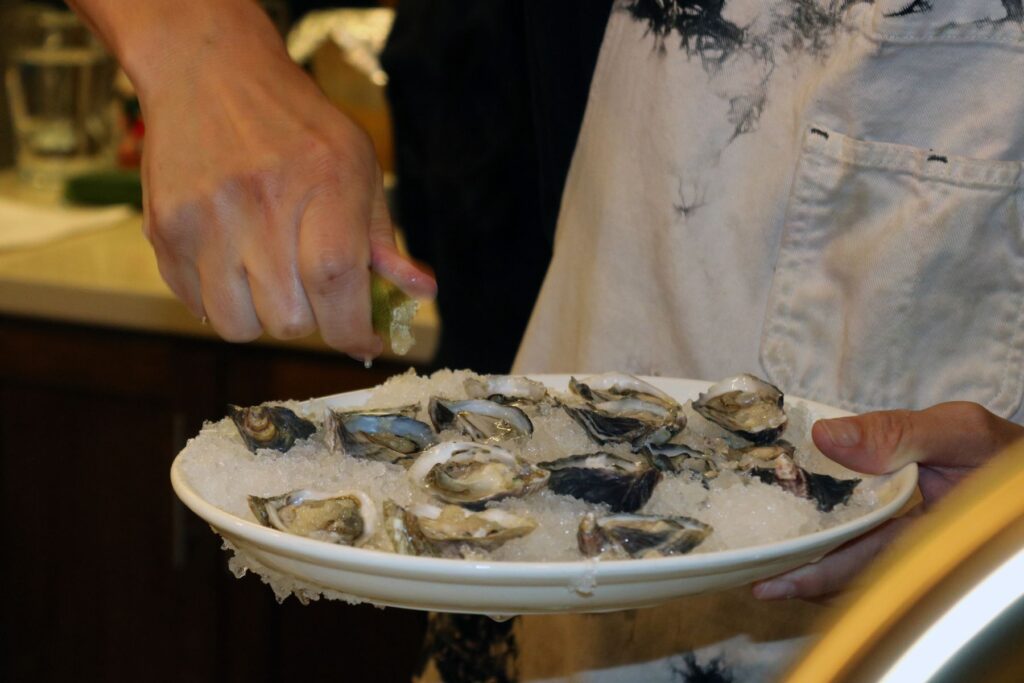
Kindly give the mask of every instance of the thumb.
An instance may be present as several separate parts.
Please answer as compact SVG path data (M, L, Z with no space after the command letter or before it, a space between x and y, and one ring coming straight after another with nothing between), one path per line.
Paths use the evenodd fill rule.
M911 462L950 468L972 468L981 464L1024 434L1024 428L996 416L978 404L966 402L949 402L920 411L900 410L871 412L856 416L817 421L812 428L812 437L816 445L826 456L854 470L874 474L891 472Z

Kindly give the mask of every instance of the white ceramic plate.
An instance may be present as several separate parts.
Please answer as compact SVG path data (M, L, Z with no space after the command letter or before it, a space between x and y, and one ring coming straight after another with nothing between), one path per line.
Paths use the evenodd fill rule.
M916 487L917 465L910 465L891 475L867 478L861 485L874 487L880 505L861 517L826 530L774 543L732 550L644 560L556 562L488 562L407 556L380 551L341 546L284 533L225 512L202 499L184 476L179 457L171 467L171 484L181 500L234 546L270 569L321 587L376 604L424 610L499 615L538 613L607 611L649 606L685 595L715 591L743 585L819 559L830 550L890 518L906 503ZM681 401L694 398L710 384L692 380L646 377L649 381ZM315 400L333 408L362 406L370 392L365 390ZM787 396L787 405L804 405L815 418L843 416L849 413L828 406ZM555 390L566 391L569 375L532 376Z

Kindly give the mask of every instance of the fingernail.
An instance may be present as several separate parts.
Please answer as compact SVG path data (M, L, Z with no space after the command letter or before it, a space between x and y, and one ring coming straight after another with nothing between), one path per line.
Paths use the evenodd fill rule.
M408 279L407 284L421 294L421 296L427 296L431 297L436 296L436 282L431 274L420 270L417 274L413 275Z
M851 447L856 446L860 442L862 434L861 429L857 423L851 420L839 418L840 419L822 420L821 422L822 426L834 445L842 447Z
M754 588L754 595L757 599L764 600L790 599L796 596L796 588L794 584L788 581L778 580L780 581L769 581L758 584Z

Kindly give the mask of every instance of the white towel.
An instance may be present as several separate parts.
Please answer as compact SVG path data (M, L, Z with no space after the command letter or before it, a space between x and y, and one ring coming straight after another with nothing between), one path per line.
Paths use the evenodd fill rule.
M72 207L38 204L0 197L0 251L31 247L83 233L112 227L133 215L134 210L126 205L103 207Z

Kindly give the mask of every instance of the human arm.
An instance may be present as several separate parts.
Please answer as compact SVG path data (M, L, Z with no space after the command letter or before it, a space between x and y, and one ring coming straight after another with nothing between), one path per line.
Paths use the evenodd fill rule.
M821 560L753 585L754 596L761 599L816 598L827 596L840 590L920 514L924 512L971 472L1015 441L1024 437L1024 427L995 416L978 404L952 401L920 411L899 410L868 413L853 417L819 421L812 427L812 438L823 454L852 469L871 474L891 472L911 462L919 464L919 485L923 500L914 510L844 545Z
M250 0L148 0L139 4L117 0L72 0L71 5L107 43L136 87L147 128L142 171L144 191L144 232L153 246L163 279L195 316L208 318L216 331L230 341L247 341L264 331L280 339L304 336L319 328L326 343L361 359L381 352L381 341L370 328L370 268L415 296L434 296L434 278L398 253L373 147L365 133L338 111L289 58L280 37L257 3Z

